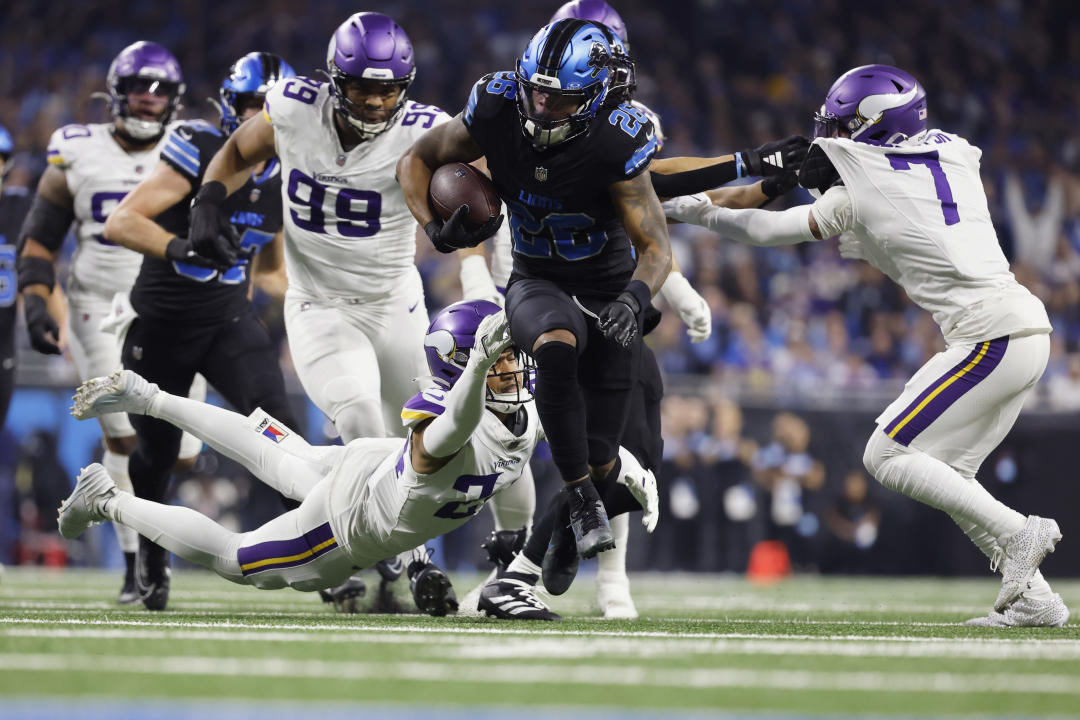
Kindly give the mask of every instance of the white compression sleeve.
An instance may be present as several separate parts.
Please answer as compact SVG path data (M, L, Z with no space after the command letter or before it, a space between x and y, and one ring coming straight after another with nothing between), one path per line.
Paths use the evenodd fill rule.
M445 411L431 422L423 431L423 447L432 457L441 458L451 456L463 447L477 427L485 410L484 397L489 364L474 353L470 358L461 376L446 395Z
M759 246L770 246L787 245L816 240L809 228L809 207L798 206L782 211L772 211L753 209L742 209L738 210L692 201L684 203L676 202L665 205L667 217L701 226L742 243Z

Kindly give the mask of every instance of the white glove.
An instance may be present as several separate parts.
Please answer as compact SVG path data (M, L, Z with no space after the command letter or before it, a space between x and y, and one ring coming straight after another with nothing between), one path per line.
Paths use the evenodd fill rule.
M688 281L680 272L672 271L668 276L660 291L666 302L677 311L681 319L687 326L687 332L692 342L697 344L710 338L712 316L711 309L706 300L694 290Z
M851 259L864 259L858 239L852 231L845 231L838 236L839 244L839 252L842 258Z
M462 296L464 300L486 300L497 304L503 308L505 300L502 294L498 292L487 265L486 258L482 255L469 255L461 258L460 275L460 281L462 289Z
M626 486L631 493L643 508L642 523L648 533L653 533L659 518L659 502L657 484L654 474L649 470L644 469L630 451L620 446L619 454L622 464L620 473L616 481Z
M697 224L701 213L713 204L707 193L697 193L697 194L675 197L663 202L662 206L665 216L669 219L693 224Z
M470 359L485 369L490 368L498 359L501 354L511 343L507 317L504 311L500 311L484 318L480 323L477 329Z

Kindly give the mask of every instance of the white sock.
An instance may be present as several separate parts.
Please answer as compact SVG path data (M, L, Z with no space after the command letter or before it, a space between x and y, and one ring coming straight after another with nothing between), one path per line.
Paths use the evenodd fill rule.
M518 553L507 567L507 571L512 572L533 575L539 578L542 573L542 569L530 560L525 557L523 553Z
M597 554L598 563L597 582L628 582L626 567L627 542L629 533L629 513L624 513L610 519L610 524L615 538L615 548Z
M211 569L226 579L239 583L245 583L236 555L239 534L231 532L199 512L185 507L166 505L138 498L128 492L118 492L104 504L103 512L114 522L125 525L157 544L184 559Z
M966 479L949 465L921 451L899 445L881 432L876 432L868 445L865 459L868 468L881 484L914 499L946 512L958 522L971 523L990 535L1000 546L1009 537L1024 526L1025 517L992 497L978 482Z
M302 500L325 475L327 468L321 463L286 451L246 424L244 416L218 407L160 391L152 402L147 414L166 421L200 438L216 450L242 464L262 481L284 495L296 500Z
M116 484L119 490L130 493L134 493L128 470L129 456L117 453L105 448L102 463L105 468ZM113 527L116 534L119 546L124 553L132 553L138 551L138 534L133 530L115 522Z

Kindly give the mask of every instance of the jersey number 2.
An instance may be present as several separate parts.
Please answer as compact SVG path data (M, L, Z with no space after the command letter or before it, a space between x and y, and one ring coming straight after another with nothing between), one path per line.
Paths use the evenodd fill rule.
M960 222L958 210L948 180L940 163L938 151L930 151L923 153L914 154L886 153L891 165L894 170L905 171L911 169L911 165L920 164L926 166L930 172L933 180L937 197L941 204L945 225L950 226Z

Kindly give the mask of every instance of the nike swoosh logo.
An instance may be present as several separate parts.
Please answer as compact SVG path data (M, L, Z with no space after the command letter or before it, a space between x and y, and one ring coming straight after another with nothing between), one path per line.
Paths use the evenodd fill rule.
M419 303L419 301L417 301L413 306L409 308L408 312L411 313L415 310Z

